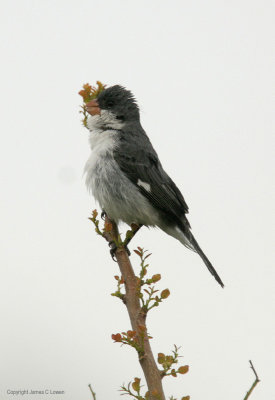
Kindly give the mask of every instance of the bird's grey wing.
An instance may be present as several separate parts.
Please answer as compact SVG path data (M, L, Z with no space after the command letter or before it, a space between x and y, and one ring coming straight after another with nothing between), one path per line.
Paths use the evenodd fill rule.
M175 221L176 221L188 213L188 207L180 191L172 180L163 169L159 160L152 147L152 151L141 148L129 151L125 152L122 148L119 148L115 151L114 156L115 160L121 170L127 177L150 202L154 207L163 212L166 216Z

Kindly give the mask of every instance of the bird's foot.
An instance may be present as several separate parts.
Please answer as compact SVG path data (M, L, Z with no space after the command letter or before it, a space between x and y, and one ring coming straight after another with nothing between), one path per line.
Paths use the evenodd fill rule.
M105 220L106 215L107 215L105 211L103 210L102 209L101 215L101 219Z
M117 262L117 260L115 258L115 254L118 248L118 247L114 241L110 241L109 243L111 258L112 256L113 261ZM131 254L131 253L127 246L128 245L123 245L123 246L125 249L129 257Z
M114 241L110 241L109 243L111 258L112 256L113 261L117 262L115 258L115 254L117 249L117 247Z

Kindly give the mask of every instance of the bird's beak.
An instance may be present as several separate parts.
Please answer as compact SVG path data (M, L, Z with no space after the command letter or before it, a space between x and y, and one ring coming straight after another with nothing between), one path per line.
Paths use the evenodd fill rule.
M89 114L93 116L95 115L99 115L101 114L101 110L97 101L98 100L92 100L86 104L86 109Z

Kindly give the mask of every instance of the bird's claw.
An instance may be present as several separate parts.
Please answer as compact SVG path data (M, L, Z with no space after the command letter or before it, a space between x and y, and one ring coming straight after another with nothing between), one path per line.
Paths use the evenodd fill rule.
M117 248L117 247L114 241L110 241L112 242L109 242L110 252L112 258L114 262L117 262L116 258L115 260L115 255Z
M113 260L113 261L117 262L116 257L115 259L115 254L118 247L117 246L114 241L110 241L112 242L109 242L110 252L111 256ZM123 246L125 249L129 257L131 254L131 253L127 246L128 245L123 245Z
M123 243L123 247L126 251L128 256L132 255L131 254L130 250L129 249L126 244L124 245Z
M124 247L129 257L131 254L131 253L128 247L127 246L127 245L122 246Z

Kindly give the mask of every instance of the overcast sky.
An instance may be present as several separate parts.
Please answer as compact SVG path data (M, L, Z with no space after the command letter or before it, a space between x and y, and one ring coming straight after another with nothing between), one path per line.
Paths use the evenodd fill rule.
M161 231L143 228L131 244L131 249L139 245L151 251L151 274L162 273L160 288L169 288L172 296L149 315L148 326L155 355L159 352L169 353L174 343L182 347L182 363L190 365L190 373L178 378L165 378L164 385L166 396L180 397L189 394L192 400L242 400L254 378L248 362L251 358L261 380L250 400L267 400L275 398L275 300L274 239L271 216L274 209L274 194L271 190L273 160L271 134L274 123L271 103L272 67L272 35L274 31L274 2L267 0L152 1L36 0L12 0L2 4L0 18L1 40L1 167L1 270L0 397L4 400L92 400L87 384L92 384L99 400L120 400L119 386L143 375L134 350L111 343L111 334L130 329L127 311L119 300L110 296L115 289L114 275L118 274L118 267L110 258L106 243L95 234L88 217L96 204L86 190L82 174L84 165L89 155L88 132L80 123L79 106L82 100L77 94L83 83L101 81L108 85L121 84L134 92L141 109L141 121L161 159L163 165L181 190L190 208L189 218L195 236L225 283L225 290L221 289L198 256ZM7 390L65 390L64 395L10 395ZM131 260L138 272L138 258L134 253Z

